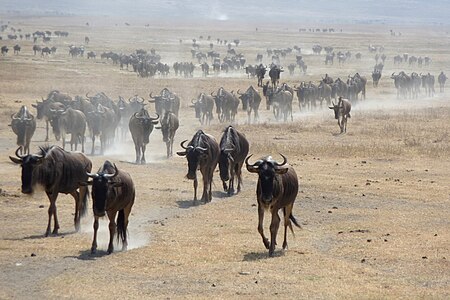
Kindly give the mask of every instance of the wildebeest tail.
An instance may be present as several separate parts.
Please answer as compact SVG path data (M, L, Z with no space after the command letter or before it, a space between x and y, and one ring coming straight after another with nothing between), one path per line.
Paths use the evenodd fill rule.
M119 211L117 219L117 240L121 242L126 240L127 236L127 234L125 226L125 216L124 211L123 209Z
M294 217L292 213L291 213L289 217L289 218L296 227L301 228L302 228L295 217Z

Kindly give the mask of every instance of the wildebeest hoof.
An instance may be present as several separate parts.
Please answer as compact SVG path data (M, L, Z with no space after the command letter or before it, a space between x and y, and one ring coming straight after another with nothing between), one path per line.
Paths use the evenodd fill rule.
M96 252L96 248L92 247L94 248L91 248L91 254L95 254Z

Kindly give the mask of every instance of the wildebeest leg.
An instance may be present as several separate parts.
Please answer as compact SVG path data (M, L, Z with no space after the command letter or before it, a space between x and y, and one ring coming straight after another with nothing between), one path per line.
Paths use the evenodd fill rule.
M231 161L229 161L230 171L229 187L228 192L228 196L230 196L234 194L234 188L235 170L235 164Z
M92 140L92 144L91 155L94 155L95 138L95 134L93 132L91 135Z
M107 253L110 254L114 251L113 241L115 233L116 233L116 225L115 220L117 212L118 211L109 211L107 212L108 216L109 220L110 220L109 225L110 238L108 248Z
M261 236L266 249L269 249L269 242L267 238L265 237L263 227L264 212L264 208L258 203L258 232L259 232Z
M94 225L93 223L94 235L93 240L91 248L91 254L95 254L96 253L97 245L97 233L99 225L98 219L100 219L96 216L94 216Z
M206 172L202 172L203 186L203 191L201 200L205 203L209 202L208 187L208 182L209 170L206 170Z
M237 178L238 184L237 188L237 192L238 194L241 190L242 176L242 164L244 163L239 163L235 165L235 171Z
M166 142L167 157L168 159L171 155L171 139L170 139Z
M272 211L272 220L270 226L271 238L269 250L269 256L273 256L276 244L276 238L279 227L280 220L277 209L276 211L274 208Z
M133 201L132 201L123 209L124 213L124 238L122 241L122 251L128 250L127 249L128 245L127 236L127 228L129 221L129 217L133 203Z
M257 123L259 121L259 117L258 110L254 110L254 122Z
M283 247L283 250L286 250L288 248L287 239L287 228L289 227L292 233L293 233L292 225L290 220L290 216L292 212L293 204L293 203L284 208L283 210L284 216L284 239L282 247Z
M49 140L48 136L49 126L49 122L50 121L46 120L46 136L45 141L47 142Z
M81 152L82 151L83 154L85 150L84 151L84 147L85 137L84 136L80 136L81 144L82 148Z
M135 150L136 156L135 163L138 164L140 163L140 149L141 149L139 145L135 142Z
M193 183L194 191L194 202L197 201L197 192L198 182L197 178L195 178Z
M48 224L45 236L49 235L51 231L51 219L53 214L54 222L54 229L52 233L53 234L57 234L58 232L59 227L59 223L57 218L56 201L58 194L54 194L51 192L46 192L48 197L50 201L50 205L48 211Z
M145 142L142 146L141 151L142 151L141 155L141 159L140 163L143 164L147 163L146 162L145 157L146 146Z

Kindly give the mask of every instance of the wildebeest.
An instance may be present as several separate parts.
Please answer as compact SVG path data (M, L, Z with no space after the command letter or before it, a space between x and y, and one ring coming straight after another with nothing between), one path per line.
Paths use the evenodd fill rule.
M258 86L263 86L263 80L266 72L266 68L262 63L255 69L255 73L257 77L258 81L257 87Z
M149 137L155 125L158 123L159 116L157 113L157 117L150 117L146 109L142 108L140 112L134 113L131 117L129 121L129 127L133 141L135 146L136 157L135 164L146 164L145 156L146 146L149 142Z
M13 48L15 56L16 55L18 55L21 50L21 49L20 45L16 44Z
M381 72L377 69L376 69L372 72L373 86L374 87L378 87L378 84L381 77Z
M447 76L445 75L443 71L442 70L438 77L438 81L440 88L440 92L444 92L444 88L446 80L447 80Z
M47 47L45 47L41 49L41 56L44 56L44 54L47 56L51 54L51 48Z
M86 125L86 118L83 112L73 109L70 107L66 109L58 110L50 109L53 114L50 120L56 140L58 141L62 138L62 148L65 149L66 139L66 134L71 134L70 145L71 151L76 150L79 142L81 143L82 149L81 151L84 152L84 148Z
M283 163L278 163L270 156L264 157L252 164L248 162L251 155L245 160L247 170L252 173L258 173L258 180L256 193L258 205L258 230L265 246L269 251L269 256L273 256L276 244L276 238L280 223L279 210L282 209L284 217L284 240L282 246L284 250L288 247L287 240L287 228L289 227L294 234L291 222L295 225L300 228L300 226L292 213L294 202L298 193L299 185L297 175L293 167L287 164L287 158L281 154L283 158ZM270 227L271 236L269 241L264 234L263 226L264 214L265 210L270 210L272 217Z
M268 110L272 104L273 108L273 112L276 120L280 120L283 115L284 122L286 122L289 115L291 116L291 121L293 121L292 109L293 93L283 87L274 89L271 85L270 87L268 81L263 87L263 93L266 98L266 105Z
M247 111L248 118L248 122L250 125L251 121L251 113L253 110L254 114L254 121L256 122L259 118L258 111L261 100L261 97L256 89L252 86L250 86L244 93L240 93L238 89L237 93L241 96L238 97L241 99L242 103L242 108Z
M36 127L36 121L34 117L28 110L26 106L22 106L18 113L11 115L11 126L13 131L17 136L17 144L20 150L19 151L20 154L29 154L29 147L31 139L35 131Z
M391 78L394 79L394 84L397 90L397 98L404 97L402 98L407 98L408 95L411 91L411 77L408 75L403 71L402 71L398 73L400 74L395 75L395 73L392 73Z
M198 182L196 172L199 168L203 178L203 191L201 200L205 202L210 202L212 199L212 194L211 190L214 171L218 162L220 152L218 143L213 136L206 134L201 130L198 130L186 147L184 144L187 140L183 141L180 145L185 150L176 153L180 156L186 156L188 163L188 168L187 179L194 180L193 187L194 185L194 202L197 202L197 190Z
M163 137L163 142L167 143L166 144L167 152L167 158L168 158L173 155L173 145L175 133L179 126L179 121L177 117L174 113L167 111L166 111L160 121L161 126L159 127L154 127L157 129L161 129Z
M216 106L216 113L218 114L218 118L220 122L234 122L237 112L239 104L239 100L234 94L227 91L222 87L220 87L215 95L211 94L214 98Z
M7 54L9 50L10 49L6 46L2 46L1 49L1 53L3 56Z
M197 117L202 125L205 124L210 125L212 118L213 120L214 97L210 95L206 95L205 93L200 93L200 94L197 99L194 99L191 101L195 110L196 119Z
M116 128L117 123L116 114L112 108L106 107L99 103L96 107L94 111L90 111L86 116L92 142L91 155L94 155L95 149L95 142L96 136L100 136L100 154L103 155L105 150L113 140Z
M87 54L87 59L91 59L89 58L95 59L96 57L96 53L93 51L89 51Z
M180 106L180 99L175 93L171 92L168 88L164 88L160 93L160 95L156 96L152 96L152 93L149 94L149 97L153 100L147 100L151 103L155 103L155 110L158 115L163 115L164 111L169 111L173 112L178 118L178 114Z
M270 68L269 73L269 75L271 79L272 87L275 88L279 85L278 84L280 77L281 72L285 71L280 67L276 65L274 65Z
M16 151L16 157L9 157L13 162L22 166L22 184L21 191L25 194L32 194L36 185L43 186L50 202L48 212L48 225L46 231L45 236L49 235L51 231L51 220L53 215L54 221L54 227L53 234L58 234L59 224L57 216L56 201L59 193L71 194L75 201L75 212L74 221L76 230L80 230L80 217L85 214L87 207L88 188L79 184L87 180L87 172L91 172L92 164L90 160L82 153L70 153L57 146L40 147L40 151L36 154L18 155L19 147Z
M425 94L428 96L433 97L435 93L434 85L435 83L435 77L429 73L425 75L422 75L421 73L422 82L422 86L425 90Z
M39 120L44 119L46 123L46 136L45 141L48 141L48 137L49 121L52 117L51 110L61 110L65 109L65 105L63 103L53 100L53 98L46 98L48 99L43 99L42 102L36 101L36 104L32 104L33 107L37 109L37 114L36 118Z
M332 103L333 105L334 106L329 106L330 109L334 110L335 118L336 119L338 120L338 124L340 128L340 132L342 133L346 132L347 119L351 117L350 115L351 107L351 102L347 99L345 99L341 97L340 96L337 104Z
M91 249L91 253L94 254L97 248L97 233L99 225L98 219L108 214L109 224L109 228L110 238L107 253L110 254L114 251L113 240L115 233L117 233L117 238L121 240L122 244L122 251L126 250L128 245L127 238L127 229L131 210L135 200L135 188L131 176L127 173L123 171L119 171L116 165L107 160L104 163L95 174L87 173L88 177L92 178L92 182L85 182L92 185L92 193L94 220L93 229L94 227L94 235ZM116 215L118 211L117 222Z
M235 175L237 178L237 193L240 193L242 180L241 169L249 150L249 144L245 136L230 125L224 131L219 146L220 148L219 165L220 176L223 183L223 188L230 197L234 192L234 187ZM228 186L226 185L228 180Z
M129 98L127 103L120 95L117 104L119 111L120 117L120 121L118 127L121 131L121 136L122 140L125 140L126 134L128 131L128 123L131 116L135 113L140 111L146 105L143 98L136 95Z

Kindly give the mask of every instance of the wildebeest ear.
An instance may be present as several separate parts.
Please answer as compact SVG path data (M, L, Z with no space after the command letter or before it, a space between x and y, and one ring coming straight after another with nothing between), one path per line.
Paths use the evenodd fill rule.
M276 175L277 174L281 174L279 175L284 174L288 171L288 168L275 168Z
M82 186L87 186L92 185L92 181L87 181L85 182L79 182L79 185Z
M11 161L17 164L21 164L22 163L22 159L10 156L8 157L12 160Z
M176 153L178 154L176 155L182 156L186 156L187 152L186 154L186 151L181 151Z

